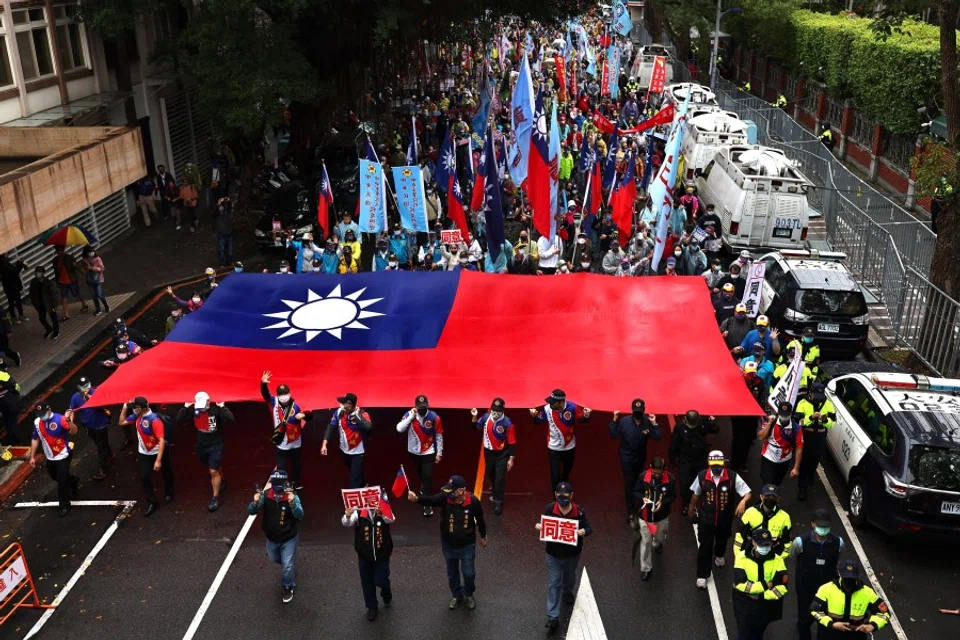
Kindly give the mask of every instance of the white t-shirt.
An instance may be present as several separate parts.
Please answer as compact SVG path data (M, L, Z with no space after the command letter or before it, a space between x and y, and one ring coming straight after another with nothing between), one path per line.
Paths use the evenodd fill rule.
M545 236L541 236L537 242L539 257L539 266L543 268L556 268L558 264L563 248L563 243L559 236L555 236L554 242L551 243Z
M750 487L745 482L741 477L740 474L735 474L735 490L741 498L751 491ZM690 488L693 493L698 496L702 495L702 490L699 481L699 474L694 480ZM715 476L716 478L720 476Z

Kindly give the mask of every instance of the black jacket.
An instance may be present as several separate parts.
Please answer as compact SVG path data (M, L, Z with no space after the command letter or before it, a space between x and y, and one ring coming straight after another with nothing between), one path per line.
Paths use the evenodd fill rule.
M717 288L722 289L725 284L730 283L734 285L734 298L737 300L742 300L744 295L747 276L742 270L739 278L732 278L729 273L722 278L717 285Z
M282 543L290 540L298 535L300 520L304 514L298 496L292 505L281 495L279 499L274 495L274 490L271 488L261 495L260 503L251 502L248 508L249 515L255 515L261 506L263 509L262 528L268 540L275 543ZM299 513L299 517L295 514Z
M669 449L669 459L674 463L678 461L700 463L706 465L709 449L706 440L707 435L719 432L715 421L702 419L698 425L690 428L683 419L676 424L672 434Z
M659 473L652 469L647 469L638 479L634 489L634 495L639 516L647 522L658 522L669 517L672 504L676 497L676 481L672 474L666 471ZM655 510L648 504L643 503L645 498L655 504L659 502L660 506Z
M234 423L235 418L230 409L225 406L221 407L215 404L211 404L206 412L206 420L201 421L199 426L196 422L195 410L193 406L181 408L176 419L176 424L187 423L192 423L197 431L197 447L206 447L223 442L223 433L222 429L225 423Z
M662 439L662 431L658 425L650 421L649 417L644 414L640 426L636 424L631 413L609 423L609 433L611 438L620 440L619 454L621 462L640 462L645 461L648 441L651 439L656 440Z
M368 516L372 513L366 509L362 509L358 514L358 519L354 528L355 532L355 549L359 557L367 562L389 559L393 549L393 543L390 531L390 523L381 515L374 515L372 519Z
M559 503L553 502L544 507L543 515L574 520L578 522L577 528L585 530L585 536L592 534L592 528L585 512L581 506L573 502L571 511L565 515L560 510ZM545 550L548 555L558 558L571 558L577 556L582 552L584 536L578 536L577 545L574 546L556 542L545 542Z
M462 504L458 504L451 496L441 493L429 496L418 496L417 503L427 506L441 507L442 514L440 519L441 533L441 539L444 543L453 548L461 548L475 543L478 531L481 538L486 538L487 531L481 501L471 493L467 492Z
M29 286L29 295L31 303L36 309L54 310L60 302L60 295L56 284L52 279L46 278L32 280Z

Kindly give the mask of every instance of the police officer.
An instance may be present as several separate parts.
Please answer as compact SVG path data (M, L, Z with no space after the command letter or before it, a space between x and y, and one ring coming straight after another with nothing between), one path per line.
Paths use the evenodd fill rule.
M815 381L810 387L808 395L798 403L796 411L801 417L800 422L803 432L804 451L799 470L798 483L800 500L806 500L808 488L813 486L813 478L820 460L824 453L826 444L827 432L834 426L836 414L835 408L831 401L826 397L824 384Z
M653 571L652 562L652 550L662 554L663 545L669 526L669 516L672 504L676 497L676 482L672 474L665 470L665 460L658 456L652 460L651 465L638 479L634 494L637 507L636 534L639 538L639 546L641 554L641 581L648 581ZM634 542L634 554L638 545Z
M780 109L786 110L788 103L787 99L783 93L779 94L774 106Z
M844 545L843 537L831 533L831 521L829 509L819 508L814 511L809 530L794 539L790 553L796 560L797 626L800 640L811 640L810 626L814 621L810 614L810 607L817 589L834 577Z
M380 588L380 595L385 606L389 606L392 601L392 592L390 582L390 558L393 548L393 543L389 525L395 520L392 516L386 516L379 507L375 509L351 507L347 509L341 519L342 527L354 527L354 544L358 557L361 586L367 613L367 620L372 621L376 619L378 612L377 588Z
M779 488L771 483L761 487L761 503L750 507L742 516L740 530L735 534L734 549L735 555L748 552L754 529L764 529L769 531L774 547L774 553L785 558L788 556L792 542L790 535L792 524L789 514L779 507Z
M743 83L740 90L749 93L751 92L752 88L751 82L748 80Z
M733 607L738 631L737 640L762 640L766 629L769 624L782 618L783 602L787 592L788 574L783 558L774 552L774 541L769 531L761 528L753 531L752 538L753 544L749 552L737 557L734 566L734 579Z
M688 511L691 518L697 515L698 533L697 576L696 587L706 589L706 580L711 574L711 555L715 566L720 567L725 565L725 549L731 533L734 516L741 517L749 504L751 496L750 488L735 471L727 469L722 452L718 450L710 451L708 459L709 467L698 474L690 489L693 493ZM734 493L741 498L735 507Z
M780 363L773 371L772 378L770 385L771 391L787 372L797 351L791 345L799 344L794 340L781 354ZM801 374L800 387L803 390L807 390L816 376L810 366L805 364Z
M677 422L672 434L668 453L670 462L676 466L678 470L677 478L680 486L682 506L682 512L686 514L691 498L691 486L698 474L707 467L707 454L709 450L706 440L708 434L717 433L718 429L715 420L711 419L704 421L696 410L689 410L682 421Z
M575 424L589 421L592 410L567 401L565 391L556 388L545 400L545 406L529 409L534 424L548 423L547 441L551 478L551 492L560 481L569 481L575 459L576 438L574 432Z
M558 629L562 594L564 603L573 604L575 599L574 592L578 562L582 551L584 537L592 533L592 528L582 507L573 502L573 488L569 482L561 482L556 486L555 500L544 508L542 515L573 520L577 520L577 542L575 546L553 541L545 542L546 560L548 572L547 617L546 628L552 633ZM534 527L540 532L542 525L538 521Z
M620 418L620 411L615 411L609 427L609 434L612 439L619 439L620 443L619 449L620 463L624 479L624 494L627 511L627 523L632 522L635 511L634 491L640 476L646 466L647 446L649 439L662 440L662 432L656 421L656 417L646 414L644 400L638 398L633 400L631 415Z
M35 406L35 417L32 435L29 462L32 468L36 466L35 458L38 448L42 447L47 462L46 467L51 478L57 483L60 512L61 517L67 516L71 509L70 497L75 495L79 486L79 479L69 473L72 459L72 444L68 440L68 435L74 435L77 431L77 426L59 414L53 412L49 404L42 403Z
M491 500L494 504L494 513L498 516L502 514L507 472L514 467L516 438L514 424L505 414L505 401L498 397L492 401L490 411L478 417L478 412L476 408L471 409L471 420L475 429L482 429L485 472L492 485Z
M826 148L831 151L834 146L834 142L831 129L831 125L828 121L824 121L821 125L822 129L822 133L820 134L819 139Z
M813 328L808 326L803 331L801 336L790 341L786 347L786 351L781 352L780 361L781 364L787 361L787 356L792 356L793 348L799 348L806 367L810 372L810 376L815 379L821 379L820 361L821 355L819 346L815 344L815 333Z
M441 461L443 453L443 429L440 416L430 408L426 395L418 395L415 401L415 406L404 414L397 426L397 431L401 433L407 432L407 449L421 483L420 495L430 495L432 491L433 464ZM425 506L423 510L424 517L433 516L433 507Z
M20 385L9 373L5 362L0 357L0 414L3 420L0 426L0 444L11 445L15 443L20 403Z
M860 581L860 566L856 560L847 560L840 564L838 570L838 578L824 584L816 591L811 608L811 614L819 625L817 636L817 640L853 640L870 638L872 633L889 624L890 615L887 605L872 588Z

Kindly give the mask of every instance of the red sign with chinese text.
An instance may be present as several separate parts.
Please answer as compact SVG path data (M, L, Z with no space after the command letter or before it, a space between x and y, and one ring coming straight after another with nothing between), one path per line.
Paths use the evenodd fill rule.
M380 486L374 486L357 489L341 489L343 502L346 509L356 508L360 509L367 508L376 509L380 506L381 493Z
M541 518L540 541L545 542L553 542L576 546L578 543L578 528L579 524L577 520L555 517L542 514Z
M661 93L664 91L666 78L666 57L662 56L657 56L655 59L648 91L650 94Z

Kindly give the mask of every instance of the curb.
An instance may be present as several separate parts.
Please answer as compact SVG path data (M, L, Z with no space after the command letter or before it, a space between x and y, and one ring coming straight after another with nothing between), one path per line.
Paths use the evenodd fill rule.
M13 493L15 493L31 474L38 469L29 466L29 460L24 460L16 471L2 484L0 484L0 503L5 503ZM34 458L35 461L38 466L44 459L43 453L37 453Z

